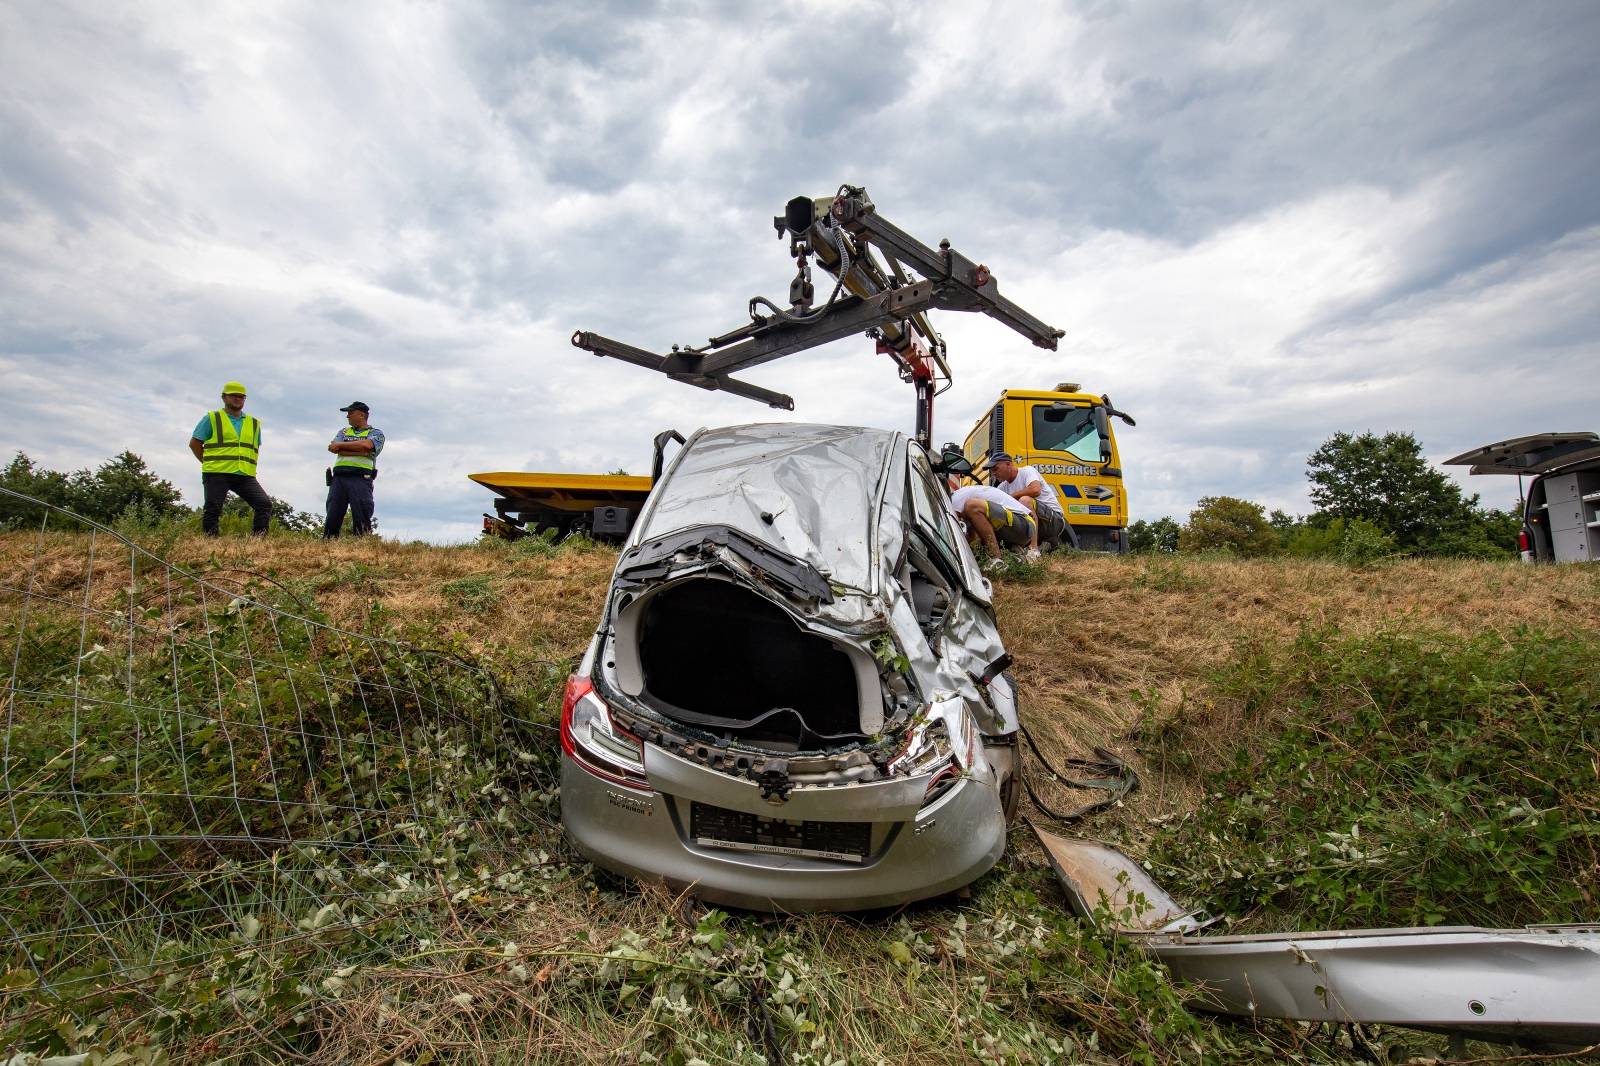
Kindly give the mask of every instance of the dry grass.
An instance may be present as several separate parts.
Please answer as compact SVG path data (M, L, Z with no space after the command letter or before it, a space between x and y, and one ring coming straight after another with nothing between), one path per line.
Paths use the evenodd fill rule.
M1000 622L1023 690L1032 731L1049 748L1081 752L1098 743L1127 754L1126 736L1145 709L1200 705L1203 714L1216 717L1219 745L1235 745L1226 709L1208 708L1207 673L1227 663L1242 642L1285 640L1304 628L1336 627L1353 634L1394 626L1463 634L1509 633L1520 627L1600 631L1600 567L1532 567L1510 562L1418 560L1364 569L1317 561L1238 561L1175 556L1101 557L1081 556L1050 559L1045 580L1035 584L1002 584L996 593ZM1130 805L1135 815L1163 814L1194 801L1194 785L1140 765L1146 789Z
M1510 632L1519 627L1600 630L1600 567L1528 567L1511 562L1407 561L1365 569L1314 561L1239 561L1176 556L1104 557L1051 557L1040 583L999 583L996 604L1034 734L1053 752L1084 754L1096 744L1128 753L1127 734L1147 709L1205 705L1208 673L1228 660L1242 642L1291 638L1300 628L1336 626L1354 634L1394 625L1460 633ZM260 573L313 598L333 623L362 630L381 623L406 636L492 654L497 665L514 669L519 661L567 662L582 654L598 616L615 554L599 545L541 555L494 542L450 548L349 539L331 543L291 537L265 539L189 537L175 541L165 551L172 562L226 585ZM83 598L86 577L82 537L49 537L33 582L37 591L76 600ZM1192 786L1140 765L1146 787L1130 808L1141 817L1165 812L1192 801ZM27 583L33 535L0 534L0 584L17 587ZM101 553L90 598L113 595L121 583L114 553ZM446 587L467 580L484 583L489 593L480 609L463 610ZM1219 738L1228 743L1226 714L1218 712Z
M310 596L333 624L363 630L370 625L374 606L379 606L386 622L413 636L425 634L436 641L462 640L468 648L513 648L533 658L564 659L579 654L592 633L615 556L608 549L567 550L548 556L527 554L496 544L445 549L420 543L394 544L372 538L332 541L293 537L256 539L187 537L174 542L163 552L168 561L228 588L257 574L287 584L302 596ZM35 570L31 564L36 536L0 533L0 586L19 588L31 585L37 594L81 600L90 576L81 535L47 536ZM127 573L127 551L100 550L95 565L91 603L115 595ZM470 578L485 578L494 592L493 603L481 613L466 614L456 609L444 586Z

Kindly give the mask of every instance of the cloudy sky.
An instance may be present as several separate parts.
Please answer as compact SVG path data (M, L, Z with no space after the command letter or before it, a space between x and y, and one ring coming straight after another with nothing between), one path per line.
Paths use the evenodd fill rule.
M75 469L130 447L197 501L200 476L184 442L227 378L244 379L268 435L259 477L271 493L320 512L325 442L343 422L337 407L362 398L389 439L377 496L387 534L453 541L473 536L492 497L464 476L482 470L646 471L654 431L769 419L775 412L573 350L568 335L587 328L658 350L738 326L750 295L786 296L791 264L769 221L789 198L862 183L886 216L931 244L941 237L992 267L1005 294L1067 333L1057 353L1043 352L985 317L942 315L957 380L939 407L939 437L958 440L1001 389L1079 380L1139 418L1120 434L1134 517L1184 516L1199 496L1225 493L1304 513L1304 457L1336 430L1414 431L1435 460L1480 443L1538 431L1600 428L1600 3L1590 1L1264 5L815 2L781 10L735 3L137 3L0 0L0 450ZM911 397L867 339L850 339L748 372L749 380L796 396L795 419L911 428ZM1507 504L1508 485L1478 478L1487 503Z

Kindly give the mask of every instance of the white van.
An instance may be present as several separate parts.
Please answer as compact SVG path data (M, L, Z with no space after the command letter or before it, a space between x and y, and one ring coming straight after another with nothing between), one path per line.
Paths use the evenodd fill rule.
M1524 561L1590 562L1600 558L1600 435L1590 432L1538 434L1486 445L1447 460L1445 465L1468 466L1473 474L1519 475L1534 479L1525 487L1523 525L1518 542Z

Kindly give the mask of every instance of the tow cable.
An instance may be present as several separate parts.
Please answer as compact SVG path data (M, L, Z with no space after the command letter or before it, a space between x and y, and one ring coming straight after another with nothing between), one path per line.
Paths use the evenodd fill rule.
M1093 747L1094 759L1068 758L1063 765L1095 774L1091 777L1076 777L1063 773L1050 763L1027 728L1019 722L1019 728L1033 754L1048 774L1062 783L1075 788L1103 790L1105 796L1066 812L1057 811L1041 799L1026 774L1022 774L1022 783L1029 798L1038 810L1058 823L1064 825L1079 821L1099 811L1116 804L1139 786L1139 777L1132 767L1114 753L1102 747Z
M1063 765L1093 773L1094 777L1074 777L1057 770L1043 753L1037 742L1019 718L1019 730L1038 761L1052 777L1070 787L1103 790L1106 794L1101 798L1064 813L1055 810L1040 798L1024 772L1021 776L1022 784L1028 796L1038 810L1061 825L1073 823L1119 802L1140 785L1138 775L1127 763L1114 753L1102 747L1093 747L1096 759L1069 758ZM1004 653L980 673L969 673L983 699L993 709L988 689L993 680L1013 665L1014 659L1009 653Z

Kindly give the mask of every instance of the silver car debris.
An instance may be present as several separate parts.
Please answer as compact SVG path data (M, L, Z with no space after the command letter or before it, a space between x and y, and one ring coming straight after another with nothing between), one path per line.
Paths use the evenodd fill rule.
M1121 934L1159 960L1176 980L1200 986L1200 1001L1213 1010L1251 1018L1281 1018L1312 1022L1397 1025L1451 1034L1453 1059L1465 1058L1465 1038L1560 1048L1600 1045L1600 924L1543 925L1509 929L1443 926L1229 935L1207 933L1216 918L1201 919L1175 902L1136 861L1114 847L1092 840L1064 837L1033 827L1076 913L1093 924L1108 921Z
M604 869L642 880L661 880L710 902L760 910L851 910L896 905L953 891L981 877L1003 854L1020 787L1016 698L984 576L946 509L947 498L922 447L898 432L820 425L764 424L701 431L690 438L653 491L620 556L597 633L565 693L562 715L562 816L569 837L584 855Z

